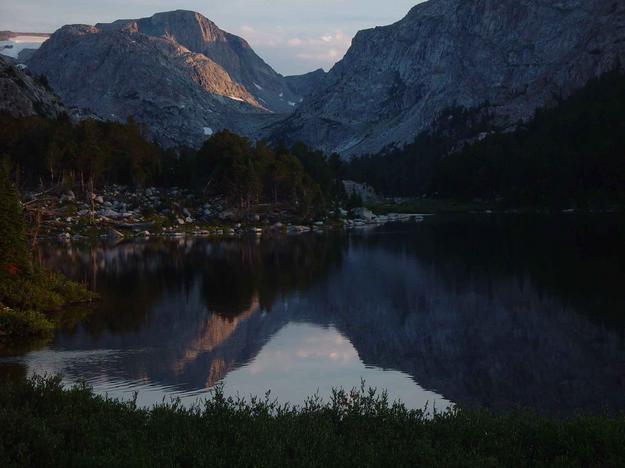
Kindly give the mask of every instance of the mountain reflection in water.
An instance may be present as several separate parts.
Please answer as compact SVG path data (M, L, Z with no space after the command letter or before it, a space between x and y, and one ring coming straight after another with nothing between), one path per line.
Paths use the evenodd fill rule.
M465 405L503 408L521 405L548 412L569 413L578 410L625 410L625 225L619 217L514 217L435 217L417 225L387 226L365 234L308 236L286 239L155 241L79 247L46 246L39 252L45 263L93 285L103 297L98 310L82 322L59 333L48 348L0 359L0 369L10 373L62 372L67 381L87 380L100 392L120 397L139 390L139 401L148 404L173 395L193 400L221 381L229 394L263 394L268 390L281 401L300 403L315 392L326 398L332 386L357 387L361 379L416 408L434 404L443 409L450 401Z

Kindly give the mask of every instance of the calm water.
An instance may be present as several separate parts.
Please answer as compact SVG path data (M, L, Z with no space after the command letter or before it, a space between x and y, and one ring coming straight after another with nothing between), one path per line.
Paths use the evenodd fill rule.
M402 399L408 406L445 408L451 403L498 408L529 406L542 411L567 414L579 410L625 410L625 221L609 216L581 217L476 216L472 217L433 217L420 224L386 226L366 233L310 235L284 240L185 240L74 247L47 246L39 254L47 264L92 285L103 297L98 309L86 319L69 325L46 347L21 354L4 352L0 360L0 372L21 376L36 373L62 373L68 382L86 380L99 392L126 398L139 391L139 403L150 404L174 396L192 403L220 382L228 394L259 395L270 389L279 401L299 403L315 392L326 398L332 387L353 388L364 378L368 385L387 389L392 399Z

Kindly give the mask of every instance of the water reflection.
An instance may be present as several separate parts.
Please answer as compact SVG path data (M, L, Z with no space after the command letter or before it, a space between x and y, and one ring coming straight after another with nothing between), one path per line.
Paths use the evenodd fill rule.
M220 381L230 394L263 394L269 389L282 401L300 402L317 390L325 397L332 386L357 386L362 378L416 408L434 400L440 409L449 401L488 407L530 406L549 412L570 412L576 410L625 409L625 261L624 225L620 219L607 217L546 218L518 217L496 218L433 218L419 225L385 227L365 235L306 236L287 240L164 241L78 248L46 247L39 254L46 263L93 284L104 298L98 311L86 320L61 332L47 349L2 359L13 373L62 372L70 382L85 378L99 390L119 397L139 389L141 402L151 403L171 394L192 400Z

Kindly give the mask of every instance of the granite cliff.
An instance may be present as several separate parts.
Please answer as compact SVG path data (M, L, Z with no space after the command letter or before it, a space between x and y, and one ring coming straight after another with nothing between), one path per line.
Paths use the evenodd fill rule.
M0 56L0 113L7 113L15 117L25 117L37 115L50 118L55 118L65 111L59 99L48 89L43 81L32 76L25 68L18 65L8 57Z
M592 78L625 61L625 3L612 0L430 0L414 7L405 18L395 24L358 32L346 56L326 75L322 86L302 103L293 115L273 129L274 136L291 141L301 140L327 151L337 151L347 156L380 151L390 146L409 142L421 131L428 129L444 109L454 106L473 108L486 105L485 111L493 116L493 124L504 128L531 117L537 108L566 96Z
M57 31L26 62L34 73L46 75L51 86L68 106L88 109L105 119L123 121L130 117L147 125L153 137L165 146L198 146L205 138L223 127L245 135L253 134L255 126L274 120L281 113L292 110L300 98L291 92L284 79L260 59L244 40L219 29L216 25L196 12L176 11L138 20L122 20L109 24L65 26Z

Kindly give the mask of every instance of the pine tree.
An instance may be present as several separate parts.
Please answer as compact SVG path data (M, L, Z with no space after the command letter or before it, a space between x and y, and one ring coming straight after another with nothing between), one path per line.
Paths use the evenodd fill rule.
M10 179L8 165L0 160L0 267L3 274L16 274L20 272L30 271L31 266L25 231L25 224L16 189Z

